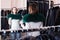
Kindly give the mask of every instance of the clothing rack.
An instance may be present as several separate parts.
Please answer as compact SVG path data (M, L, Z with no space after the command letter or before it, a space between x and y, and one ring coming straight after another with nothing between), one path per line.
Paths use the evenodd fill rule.
M0 30L0 36L2 33L6 33L17 32L28 32L39 31L42 29L42 30L47 29L54 28L55 30L56 27L60 28L60 26L50 26L46 27L41 27L38 29L24 29L12 30L11 29L5 30Z

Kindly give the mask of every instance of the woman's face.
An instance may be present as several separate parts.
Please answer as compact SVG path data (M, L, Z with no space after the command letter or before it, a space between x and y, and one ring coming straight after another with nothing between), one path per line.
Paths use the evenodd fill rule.
M14 7L12 10L13 13L16 13L17 11L16 7L15 9Z

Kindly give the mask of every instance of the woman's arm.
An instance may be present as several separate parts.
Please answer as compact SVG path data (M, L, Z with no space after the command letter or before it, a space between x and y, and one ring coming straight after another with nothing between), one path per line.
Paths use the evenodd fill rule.
M22 19L20 22L22 28L24 29L25 26Z
M9 17L8 22L9 26L11 26L12 22L11 23L12 19L10 18Z

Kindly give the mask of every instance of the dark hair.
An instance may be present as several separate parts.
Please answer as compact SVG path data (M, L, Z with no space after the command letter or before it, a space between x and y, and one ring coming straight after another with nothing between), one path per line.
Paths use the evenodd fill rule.
M13 10L12 12L13 8L16 8L16 11L18 11L18 9L16 7L13 7L11 10L11 11L13 14Z
M30 7L32 7L32 10L38 10L38 6L37 3L31 3L31 4L30 3L28 7L32 6Z
M53 2L52 0L51 2Z

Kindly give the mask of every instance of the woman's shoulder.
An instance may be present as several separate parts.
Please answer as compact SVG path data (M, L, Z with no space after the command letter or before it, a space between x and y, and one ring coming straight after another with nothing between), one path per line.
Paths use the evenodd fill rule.
M7 15L12 15L12 13L11 13Z
M28 14L24 15L24 17L29 17L30 15L31 14Z
M41 14L37 14L41 17L44 17L44 15L40 13Z
M9 18L13 15L11 14L9 14L8 13L7 18Z
M45 21L45 16L44 15L40 13L38 16L42 21Z
M29 20L29 14L25 14L27 15L24 15L23 20L23 22L28 22Z

